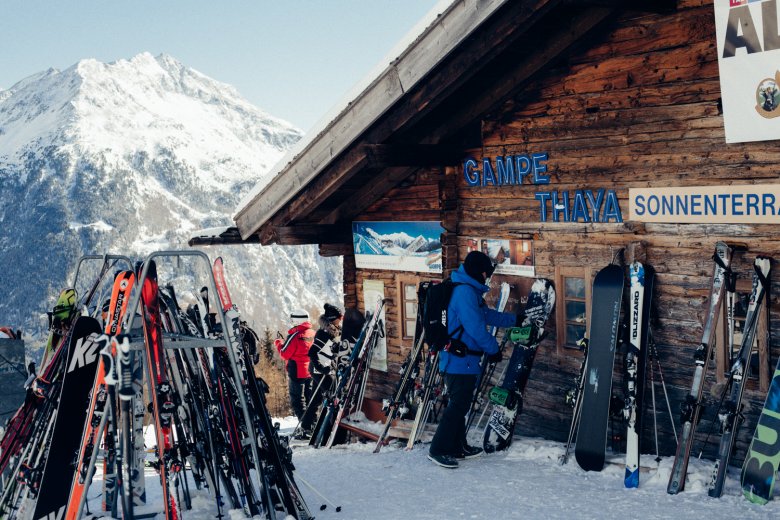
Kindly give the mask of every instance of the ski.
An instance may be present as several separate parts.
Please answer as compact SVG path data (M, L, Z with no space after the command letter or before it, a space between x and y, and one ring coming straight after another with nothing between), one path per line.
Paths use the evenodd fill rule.
M169 487L171 478L169 471L172 444L171 417L174 406L170 396L171 390L165 369L164 352L156 265L153 259L144 268L145 275L141 288L141 303L148 383L155 428L157 463L161 483L163 502L163 514L166 520L176 520L178 516L176 502Z
M583 389L580 397L582 401L575 447L575 457L581 468L587 471L601 471L605 464L607 431L615 354L620 333L620 318L624 285L624 272L620 265L610 264L597 273L593 283L590 330Z
M260 459L258 450L254 453L257 463L265 465L265 468L255 467L264 480L264 492L270 494L271 486L281 495L282 505L286 513L300 520L306 520L313 518L293 478L292 471L291 453L288 448L283 455L277 429L273 426L265 401L267 386L263 381L255 376L249 353L246 349L245 343L241 340L240 317L237 306L232 302L225 278L223 261L220 256L214 263L214 274L218 295L228 326L226 334L232 348L239 353L243 368L244 386L247 390L260 430L263 453L267 455L267 460ZM275 481L271 474L277 477ZM271 507L268 512L270 518Z
M688 463L698 422L702 407L702 392L705 378L710 359L715 330L723 295L723 290L728 284L732 275L730 266L733 249L723 242L717 242L713 259L715 263L709 298L709 307L705 322L701 343L694 353L695 369L691 389L685 401L681 407L681 421L682 429L667 489L668 494L676 494L684 490Z
M719 413L719 419L721 423L721 438L718 453L713 472L708 495L712 497L721 497L729 461L733 452L738 430L743 420L742 409L742 400L753 347L755 339L762 301L769 287L769 274L772 262L764 256L755 258L751 294L744 326L742 340L738 354L731 367L725 392L730 392L728 397Z
M86 492L90 483L101 437L106 429L108 389L106 383L106 357L100 356L93 386L77 459L76 472L70 491L65 516L66 520L71 520L79 518L86 498ZM132 271L125 271L118 274L115 278L104 331L109 336L113 336L121 331L121 325L129 300L130 294L136 277ZM105 444L108 451L113 450L110 436ZM111 472L103 472L108 476ZM110 498L105 501L110 504ZM106 485L110 489L111 483Z
M522 327L509 329L507 333L513 345L513 351L507 365L507 370L500 385L491 390L489 396L493 405L491 414L483 436L483 448L486 453L504 450L511 445L516 421L522 410L525 390L538 348L546 335L544 327L552 312L555 302L555 291L550 280L539 278L534 281L526 303Z
M642 429L642 412L644 408L645 371L648 349L650 314L654 281L654 273L652 268L639 262L633 262L629 267L629 339L625 361L626 394L624 413L627 422L626 445L626 461L624 479L624 485L628 488L638 487Z
M425 303L425 295L429 282L422 282L418 288L418 310L416 318L415 335L415 341L403 368L402 374L393 397L383 406L387 417L383 429L378 438L373 452L378 454L387 436L394 420L405 413L409 395L419 374L419 365L423 350L424 335L422 315Z

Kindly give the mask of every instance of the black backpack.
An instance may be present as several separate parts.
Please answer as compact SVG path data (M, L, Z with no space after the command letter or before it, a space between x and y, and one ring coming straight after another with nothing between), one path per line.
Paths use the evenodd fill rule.
M448 332L448 307L454 288L459 285L448 278L440 283L432 282L422 282L420 288L421 299L420 303L422 312L425 340L432 352L445 350L451 342L451 338Z

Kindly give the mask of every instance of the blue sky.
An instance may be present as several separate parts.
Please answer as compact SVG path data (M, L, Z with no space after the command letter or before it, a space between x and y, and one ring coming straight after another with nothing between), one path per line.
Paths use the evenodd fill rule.
M287 120L306 131L359 80L368 73L421 18L436 4L437 0L174 0L2 0L0 22L0 88L7 88L27 76L52 67L62 70L87 57L106 62L129 58L141 52L165 53L217 80L234 85L249 101L271 114Z

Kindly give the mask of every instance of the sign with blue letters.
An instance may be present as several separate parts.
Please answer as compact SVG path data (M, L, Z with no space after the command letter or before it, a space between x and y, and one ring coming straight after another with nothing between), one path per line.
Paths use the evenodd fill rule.
M780 185L765 185L742 185L656 188L633 188L629 190L629 205L630 219L634 221L668 223L717 223L732 224L755 223L780 223Z
M548 152L537 152L525 154L485 157L480 160L470 157L465 159L463 165L464 182L468 188L500 188L530 184L538 186L550 184L551 180L548 170ZM581 189L572 192L555 190L535 192L534 197L539 202L539 222L622 223L623 219L615 190L602 188L597 190Z

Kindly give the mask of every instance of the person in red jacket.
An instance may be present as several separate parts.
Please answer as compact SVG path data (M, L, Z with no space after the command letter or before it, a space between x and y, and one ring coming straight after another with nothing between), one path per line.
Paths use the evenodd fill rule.
M312 397L311 377L309 371L309 357L308 353L314 339L315 333L309 320L308 312L303 311L293 311L290 316L293 321L294 326L288 330L288 335L285 341L276 340L276 346L281 356L285 360L288 379L288 389L292 408L299 421L303 421L306 408ZM311 428L311 424L301 424L302 431L307 433Z

